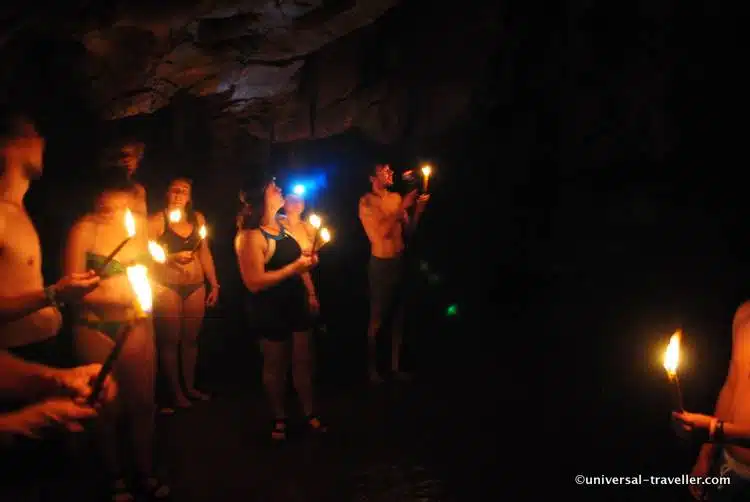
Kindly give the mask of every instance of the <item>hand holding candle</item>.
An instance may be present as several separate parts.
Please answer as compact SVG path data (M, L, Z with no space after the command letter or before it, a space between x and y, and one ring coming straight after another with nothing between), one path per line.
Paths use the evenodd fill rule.
M135 221L130 209L126 209L124 217L124 223L128 236L128 237L119 244L105 260L97 272L100 273L104 270L124 246L135 236L136 230Z
M664 360L664 367L667 373L669 380L674 383L677 402L680 411L684 411L682 395L679 380L677 372L679 363L680 349L681 330L677 330L671 337L668 345L665 351Z
M309 224L315 229L312 246L312 251L314 254L316 247L317 241L319 236L320 230L322 224L322 220L316 213L311 213L308 219Z

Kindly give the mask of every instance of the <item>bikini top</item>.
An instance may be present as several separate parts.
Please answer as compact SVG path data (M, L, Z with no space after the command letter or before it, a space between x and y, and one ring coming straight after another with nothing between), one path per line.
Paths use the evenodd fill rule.
M164 247L166 252L170 254L185 251L195 251L201 240L199 233L197 217L193 211L188 212L188 221L192 226L192 230L187 237L182 236L176 233L171 227L166 211L163 212L164 224L164 233L158 238L158 242Z
M126 273L127 266L115 259L111 260L102 270L101 268L104 264L107 258L107 256L91 252L86 252L86 270L95 270L99 271L99 276L103 279ZM132 264L140 264L149 265L152 259L149 253L142 253L135 258L132 262Z

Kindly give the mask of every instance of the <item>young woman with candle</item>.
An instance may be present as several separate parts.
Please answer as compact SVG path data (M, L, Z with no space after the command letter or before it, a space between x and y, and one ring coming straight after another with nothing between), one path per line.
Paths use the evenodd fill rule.
M155 278L162 287L157 288L155 299L155 312L159 358L170 392L171 406L161 409L166 413L173 413L175 408L189 408L192 400L206 400L210 397L196 389L195 382L195 373L198 355L198 338L206 308L215 306L219 298L219 284L210 247L201 232L205 230L206 221L203 215L192 208L192 182L182 177L171 181L166 195L167 203L165 209L151 216L149 220L149 233L161 246L167 255L167 263L155 269ZM210 286L210 291L206 292L206 280Z
M247 303L249 320L260 336L263 355L263 381L275 416L271 437L275 440L284 440L287 436L287 417L285 405L286 377L290 362L289 351L291 345L294 384L301 401L308 428L315 432L326 432L326 427L315 413L312 383L312 357L309 340L312 327L310 293L303 278L317 262L317 257L303 251L306 244L301 244L292 236L277 216L285 202L281 191L272 179L242 193L244 208L241 212L241 220L235 242L235 249L243 282L248 291Z
M154 426L154 386L156 367L153 327L151 318L136 320L136 298L126 273L127 266L138 263L150 264L145 219L135 215L136 234L105 267L101 268L108 254L123 241L127 234L124 224L124 216L132 203L133 184L123 170L110 169L103 172L102 188L96 198L94 210L77 221L69 233L65 254L64 266L66 274L81 273L90 270L99 270L101 281L97 288L83 298L75 313L74 330L74 347L77 358L83 363L103 363L115 345L115 339L122 330L129 328L128 335L120 355L115 364L113 374L120 390L116 404L104 413L100 442L105 463L112 478L113 500L130 500L133 492L144 492L156 498L166 497L170 490L155 477L152 463ZM123 450L118 449L118 422L127 421L131 449ZM132 482L126 482L124 468L129 464L134 464L136 472Z

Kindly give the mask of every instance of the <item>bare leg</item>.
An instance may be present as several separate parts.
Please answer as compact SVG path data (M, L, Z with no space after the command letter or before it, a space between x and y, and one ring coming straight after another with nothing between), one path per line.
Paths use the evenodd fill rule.
M198 338L204 317L205 311L205 287L201 287L189 296L183 303L183 327L181 340L182 372L183 378L185 385L185 392L188 397L207 400L209 396L198 391L195 387L195 376L198 353Z
M263 382L267 392L272 409L276 418L281 419L286 418L285 405L286 376L289 364L289 359L287 343L282 341L274 341L262 339L263 357Z
M182 298L174 291L166 287L162 287L155 302L155 309L157 330L158 352L162 370L169 386L170 398L174 406L181 407L189 407L191 403L184 394L181 387L178 356L179 352L179 345L182 328L182 319L183 309Z
M312 368L313 362L312 341L311 332L293 333L293 344L292 369L294 384L302 405L303 410L306 416L312 415L314 410L314 394L312 380Z
M135 455L135 464L140 475L149 476L153 473L153 457L154 409L154 388L156 368L156 357L151 320L136 322L123 348L115 370L120 386L120 391L130 426L131 440Z
M96 422L97 441L107 471L113 481L121 479L123 475L118 456L118 421L121 414L121 395L116 402L106 408ZM114 347L114 341L109 336L96 330L82 326L75 326L74 331L74 349L78 362L82 364L97 363L103 363Z

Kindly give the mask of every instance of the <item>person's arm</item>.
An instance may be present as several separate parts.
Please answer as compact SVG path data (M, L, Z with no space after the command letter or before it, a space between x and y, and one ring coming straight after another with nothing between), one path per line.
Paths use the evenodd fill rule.
M278 270L265 271L264 252L266 244L265 239L258 230L245 230L240 235L238 249L238 260L242 280L247 289L255 293L272 286L297 273L297 267L295 261Z
M715 408L714 416L721 420L726 420L731 418L730 414L738 379L738 366L735 360L736 356L734 352L737 345L733 339L732 355L726 380L719 394ZM700 450L699 457L707 460L713 457L717 446L713 443L707 442L702 445ZM748 328L747 319L740 319L737 326L734 329L736 336L741 336Z
M47 290L43 289L19 295L9 296L0 296L0 324L5 324L26 317L26 316L53 304L56 291L52 285ZM0 208L0 252L10 236L6 234L6 214L3 208Z
M55 369L36 363L28 362L2 350L0 354L0 399L7 400L17 399L26 400L32 400L56 391L59 387L59 380L56 375Z
M148 231L148 236L149 240L157 240L163 234L165 230L164 225L164 219L161 213L157 213L148 217L148 221L147 225Z
M304 272L301 276L304 283L309 296L312 297L317 297L314 284L310 272Z
M213 258L210 248L206 239L203 239L200 243L198 249L198 257L201 263L205 275L212 289L218 289L219 285L215 268L215 264ZM200 227L201 226L205 225L205 217L200 213L196 212L197 221Z

